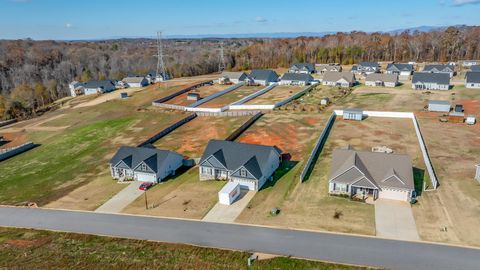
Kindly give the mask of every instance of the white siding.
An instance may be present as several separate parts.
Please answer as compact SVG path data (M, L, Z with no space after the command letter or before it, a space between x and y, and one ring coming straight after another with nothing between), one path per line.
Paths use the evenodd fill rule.
M410 191L404 190L399 190L389 189L383 188L379 193L379 198L387 199L404 201L408 201L410 198Z

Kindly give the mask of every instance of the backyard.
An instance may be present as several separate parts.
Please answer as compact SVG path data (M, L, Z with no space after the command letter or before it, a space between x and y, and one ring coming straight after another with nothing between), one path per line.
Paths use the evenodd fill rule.
M199 107L206 108L218 108L223 107L241 99L262 89L266 87L264 86L241 86L241 87L234 90L221 96L207 102L199 106Z
M250 105L267 104L275 104L284 100L304 89L305 87L296 86L292 86L280 85L275 87L271 90L264 94L251 100L244 104Z
M221 91L226 89L227 88L231 86L227 85L223 85L215 84L213 85L206 85L175 97L172 99L165 102L167 104L172 104L174 105L187 106L197 101L187 99L187 95L190 93L199 93L201 98L205 98L213 94Z

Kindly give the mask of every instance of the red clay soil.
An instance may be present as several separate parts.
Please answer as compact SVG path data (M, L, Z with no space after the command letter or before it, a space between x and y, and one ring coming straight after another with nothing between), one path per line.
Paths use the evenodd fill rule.
M480 100L463 100L459 102L463 105L464 111L466 115L471 114L477 115L480 114Z
M8 240L4 243L10 246L25 248L39 246L45 244L45 241L35 240L25 240L19 239L15 240L11 239L13 240Z
M10 133L0 133L0 136L3 136L4 140L8 141L10 142L0 146L0 149L15 147L23 144L27 142L28 141L27 134L22 132L14 132Z

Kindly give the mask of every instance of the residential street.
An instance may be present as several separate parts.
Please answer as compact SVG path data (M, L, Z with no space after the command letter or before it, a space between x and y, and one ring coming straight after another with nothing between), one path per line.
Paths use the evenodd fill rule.
M400 241L350 235L279 229L242 225L225 224L197 221L100 213L28 208L0 207L0 226L42 229L82 233L177 243L183 243L209 247L249 251L253 251L312 259L344 263L402 269L478 269L478 258L480 254L480 249L466 248L428 243Z

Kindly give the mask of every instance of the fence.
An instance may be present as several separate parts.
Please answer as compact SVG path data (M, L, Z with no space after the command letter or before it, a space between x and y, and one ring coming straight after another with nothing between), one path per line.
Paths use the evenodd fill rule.
M275 104L274 107L275 108L285 105L285 104L290 102L302 96L313 88L316 85L310 85L301 91L282 101Z
M6 126L16 122L18 121L15 119L10 119L12 120L1 121L0 123L0 127Z
M204 116L209 117L207 116L222 117L230 117L247 116L254 115L259 112L257 111L225 111L221 112L197 112L195 113L199 116Z
M172 99L180 95L195 89L206 85L209 84L213 84L213 81L211 80L209 81L207 81L196 84L186 88L178 91L170 95L157 100L152 102L152 105L157 106L160 104Z
M415 130L420 147L426 168L432 183L433 189L437 189L439 183L430 158L428 152L427 148L422 135L421 131L414 113L410 112L394 112L372 111L363 111L363 114L368 117L376 117L399 118L405 118L412 119ZM339 116L343 115L343 110L335 110L334 113Z
M198 116L196 114L192 114L188 116L175 123L164 129L158 133L138 145L138 147L140 147L153 143L166 135L182 125L194 119L194 118Z
M180 110L185 111L186 109L186 107L184 106L171 104L163 103L159 103L153 102L152 105L158 107L168 109Z
M327 135L333 124L335 120L336 116L335 112L333 112L329 118L326 125L323 130L321 134L317 140L311 153L309 158L303 168L300 176L300 180L302 183L305 179L313 163L316 159L321 151L321 146L324 145L325 141L326 141Z
M247 121L241 126L229 135L225 140L229 141L233 141L237 138L248 128L257 120L264 114L260 112L258 112L254 115Z
M197 107L209 101L228 93L244 85L244 83L242 82L231 86L224 90L213 94L194 103L187 106L187 110L190 108Z
M6 160L7 159L24 152L34 148L38 146L39 145L32 143L34 142L28 142L21 145L15 147L3 149L0 149L0 161Z

